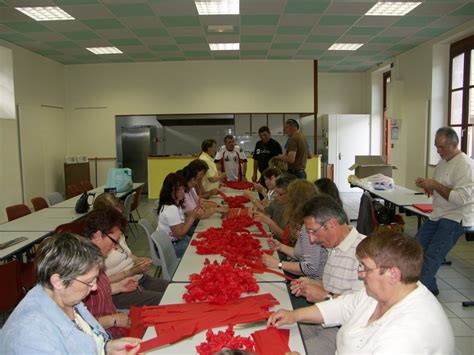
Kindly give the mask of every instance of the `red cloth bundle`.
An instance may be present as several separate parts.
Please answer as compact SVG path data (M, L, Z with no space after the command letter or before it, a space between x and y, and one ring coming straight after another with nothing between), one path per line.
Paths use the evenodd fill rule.
M252 333L252 337L255 343L255 350L257 354L262 355L283 355L291 351L288 345L289 339L289 329L266 328L268 329L257 331Z
M413 206L419 210L426 213L431 213L433 210L433 205L431 204L414 204Z
M140 344L140 352L146 352L166 344L171 344L205 330L228 325L242 324L260 321L267 319L270 315L269 308L279 304L277 300L270 294L259 295L241 298L231 301L224 305L217 305L206 302L201 303L183 304L177 304L158 306L146 306L139 309L135 307L131 307L131 329L143 329L141 336L143 336L145 327L154 326L158 337L145 341ZM140 333L132 333L136 336L140 337Z
M245 207L244 204L250 202L250 199L242 195L238 196L227 196L223 198L224 202L228 205L229 208L243 208Z
M255 224L255 222L253 218L247 215L248 216L237 216L230 218L226 218L222 220L222 227L233 231L241 231L245 229L247 227L249 227Z
M206 342L202 342L201 344L195 347L199 355L212 355L218 352L223 348L243 350L247 352L251 351L252 353L254 350L254 344L252 340L248 337L236 336L233 330L233 326L229 326L226 331L220 331L216 334L213 333L211 329L206 332Z
M220 265L216 260L212 263L206 258L203 268L199 274L193 274L189 276L190 284L185 286L188 291L182 296L186 303L201 301L209 301L210 303L223 304L227 303L229 300L238 299L242 293L247 293L258 292L259 288L251 270L246 267L238 267L224 259Z
M254 187L253 183L245 181L232 181L224 180L223 183L226 186L233 189L240 190L253 189Z

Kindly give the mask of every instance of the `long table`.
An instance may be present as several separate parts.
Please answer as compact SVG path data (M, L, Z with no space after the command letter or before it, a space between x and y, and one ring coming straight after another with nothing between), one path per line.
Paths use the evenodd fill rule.
M147 354L196 354L195 347L205 341L205 331L171 345L165 345L153 351L148 352ZM271 310L283 309L287 309L291 311L292 307L286 286L286 284L277 282L279 283L265 283L259 284L260 288L259 294L271 293L281 304ZM167 288L159 305L183 303L182 294L186 291L184 283L172 283ZM290 330L289 346L292 351L296 351L303 355L307 353L297 324L284 327ZM255 331L266 329L266 324L252 324L248 326L236 326L234 329L236 335L248 337ZM156 337L155 327L148 327L143 339L146 340ZM218 331L227 329L227 327L222 327L213 329L214 333Z
M39 232L22 232L0 231L0 243L2 244L8 242L17 238L26 238L25 240L0 250L0 260L8 259L17 254L18 254L19 250L24 250L37 243L41 242L42 239L46 237L49 233Z

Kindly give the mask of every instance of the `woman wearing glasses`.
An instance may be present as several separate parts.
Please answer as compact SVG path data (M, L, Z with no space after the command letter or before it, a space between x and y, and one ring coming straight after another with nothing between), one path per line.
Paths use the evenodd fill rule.
M134 354L138 352L140 339L132 338L123 338L111 341L109 336L81 302L91 291L95 291L97 286L97 278L104 259L100 252L88 239L72 234L64 234L49 238L39 252L37 259L37 275L38 285L31 289L9 317L0 334L0 348L3 354L123 354Z
M293 311L279 311L271 315L267 324L278 327L296 322L332 325L338 324L342 325L337 335L337 354L360 353L427 354L454 354L454 338L450 323L441 305L426 287L419 282L423 259L423 253L421 247L417 241L400 233L388 231L373 235L360 242L355 252L359 261L359 277L363 279L365 288L357 292L348 294Z

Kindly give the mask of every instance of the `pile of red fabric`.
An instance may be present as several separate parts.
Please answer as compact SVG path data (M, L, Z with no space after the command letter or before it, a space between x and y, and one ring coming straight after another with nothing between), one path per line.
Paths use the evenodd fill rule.
M224 180L223 183L226 186L233 189L240 190L253 189L254 187L253 183L252 182L244 181L232 181Z
M254 352L254 342L248 337L236 336L231 325L224 331L220 331L216 334L209 329L206 333L206 342L202 342L201 344L195 347L199 355L212 355L220 351L221 349L226 348L236 350L243 350L247 352Z

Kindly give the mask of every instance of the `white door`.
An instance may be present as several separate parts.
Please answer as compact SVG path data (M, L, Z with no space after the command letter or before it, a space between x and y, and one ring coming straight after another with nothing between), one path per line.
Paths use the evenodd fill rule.
M370 115L337 115L336 123L337 141L335 172L335 181L338 187L339 191L343 191L347 192L351 190L348 180L348 176L355 173L348 168L354 163L356 155L370 155Z

